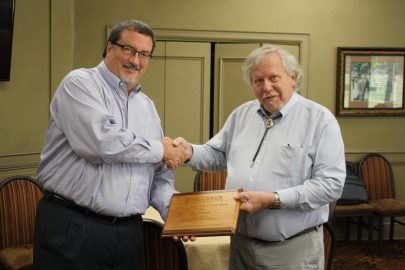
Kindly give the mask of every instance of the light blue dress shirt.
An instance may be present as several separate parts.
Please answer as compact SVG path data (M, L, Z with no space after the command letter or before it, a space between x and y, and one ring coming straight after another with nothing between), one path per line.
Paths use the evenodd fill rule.
M128 95L126 84L108 70L103 60L96 68L80 69L70 72L61 82L52 100L50 108L51 117L45 143L37 173L38 180L45 190L53 192L73 201L77 204L101 214L120 217L144 213L150 204L165 218L170 200L174 191L173 173L161 162L163 155L163 146L161 142L163 135L158 114L151 99L142 93L140 84Z
M225 189L234 189L243 188L256 191L273 192L277 191L280 197L282 209L267 209L251 214L241 213L239 217L238 230L241 234L269 241L281 241L310 227L321 224L327 221L329 212L328 203L337 200L341 194L346 174L344 146L339 126L336 120L329 110L322 106L301 96L295 92L287 104L280 110L281 116L274 120L274 124L268 131L258 152L260 142L266 129L265 123L267 119L257 100L251 101L243 104L233 111L220 131L204 145L193 145L194 154L188 165L199 170L214 170L227 169L228 175ZM257 157L252 167L252 160L258 150Z

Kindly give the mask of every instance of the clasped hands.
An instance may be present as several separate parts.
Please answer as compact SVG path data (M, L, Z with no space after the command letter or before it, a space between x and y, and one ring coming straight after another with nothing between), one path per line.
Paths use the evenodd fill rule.
M163 158L162 160L168 168L174 170L179 166L184 164L187 160L191 159L192 155L192 149L191 144L187 142L184 138L180 137L173 139L166 137L161 140L164 150Z
M174 140L166 136L162 141L164 149L163 161L169 169L175 169L191 158L193 154L193 150L191 144L187 142L183 137L179 137ZM256 191L242 190L244 191L235 196L235 199L240 201L240 209L248 213L254 213L266 208L268 208L274 204L275 198L273 193L271 193ZM184 241L189 241L187 240L195 241L197 237L193 236L185 236L181 237L175 236L172 238L176 241L180 239L180 238Z
M168 137L166 137L161 140L164 150L163 158L162 160L168 168L173 170L184 163L187 160L191 159L193 151L191 145L183 137L179 137L174 140ZM181 237L177 236L173 236L173 240L177 242L180 238L187 243L188 240L195 241L197 237L193 236L185 236Z

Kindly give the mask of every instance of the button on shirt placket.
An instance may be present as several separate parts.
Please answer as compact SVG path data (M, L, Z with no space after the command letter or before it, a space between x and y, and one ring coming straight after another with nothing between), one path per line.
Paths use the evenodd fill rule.
M260 142L258 147L257 152L253 158L251 166L251 171L249 179L247 184L247 188L253 188L256 184L257 177L262 165L262 161L266 152L268 147L268 143L270 142L269 138L276 122L276 118L278 118L282 115L279 113L271 118L264 116L262 112L259 112L264 121L264 124L266 128Z
M120 97L121 104L120 105L122 117L122 128L123 130L132 129L129 125L129 120L133 121L134 120L130 119L129 113L134 113L132 109L131 112L130 111L129 104L131 100L135 98L135 96L139 90L139 89L140 88L132 90L128 95L125 83L121 82L120 85L120 89L118 89ZM136 185L131 181L129 188L128 196L126 205L131 205L136 204L136 198L134 195L136 192ZM134 161L135 163L139 162L139 159L135 158Z
M121 111L122 123L122 129L125 130L128 128L128 101L130 97L131 96L127 94L126 86L125 83L121 82L120 81L119 88L116 90L118 94L120 102L119 107Z
M251 171L248 183L247 184L247 188L253 188L255 185L257 178L258 173L262 165L262 161L265 154L267 150L269 141L269 137L271 132L271 128L268 129L270 130L265 131L264 137L262 142L259 150L258 151L256 158L254 161L252 161Z

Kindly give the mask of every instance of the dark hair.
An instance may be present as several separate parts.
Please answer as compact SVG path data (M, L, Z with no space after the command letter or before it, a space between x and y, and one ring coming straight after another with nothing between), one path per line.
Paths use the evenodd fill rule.
M118 41L121 37L121 34L123 30L128 30L137 32L148 36L151 37L153 44L151 54L152 54L154 49L156 45L156 41L155 36L150 26L149 26L145 23L141 21L132 19L134 20L128 20L120 22L113 26L108 38L107 43L109 42L114 43ZM106 46L103 53L103 58L105 58L106 54Z

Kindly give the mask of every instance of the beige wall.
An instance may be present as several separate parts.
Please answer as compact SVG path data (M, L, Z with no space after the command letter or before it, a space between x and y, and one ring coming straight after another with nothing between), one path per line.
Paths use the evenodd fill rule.
M305 0L287 0L283 1L267 0L244 1L186 0L152 1L148 0L134 1L124 0L119 2L106 0L76 0L75 15L76 30L75 35L74 65L78 67L83 66L92 66L98 63L104 44L106 25L111 25L120 20L130 18L137 18L145 21L155 28L201 30L289 33L306 33L310 35L309 50L309 69L305 71L308 78L307 96L335 111L336 76L336 47L341 46L366 47L405 47L405 18L402 13L405 8L405 1L399 0ZM398 197L405 200L405 180L401 182L405 177L405 135L405 117L338 117L346 145L347 159L356 161L367 152L375 151L386 155L393 163L397 183Z
M100 60L106 36L106 26L123 19L134 18L144 20L154 28L175 29L289 33L309 33L309 68L305 71L308 78L307 96L335 111L336 66L336 47L341 46L366 47L405 47L405 17L402 13L405 9L405 0L286 0L282 1L268 0L243 1L239 0L197 0L140 0L136 1L128 0L115 1L107 0L34 0L17 0L13 50L11 82L0 82L0 176L10 175L16 173L34 173L38 155L41 149L49 115L48 108L50 97L61 78L73 67L90 67L96 65ZM338 118L345 141L348 160L358 160L364 153L376 151L384 154L392 161L396 178L397 196L405 200L405 116L399 117L352 117Z
M0 176L9 175L16 173L32 173L36 167L39 153L41 149L49 115L48 108L50 97L50 79L51 75L50 66L50 7L49 0L39 0L33 1L21 0L16 2L12 55L11 78L10 82L0 82Z

